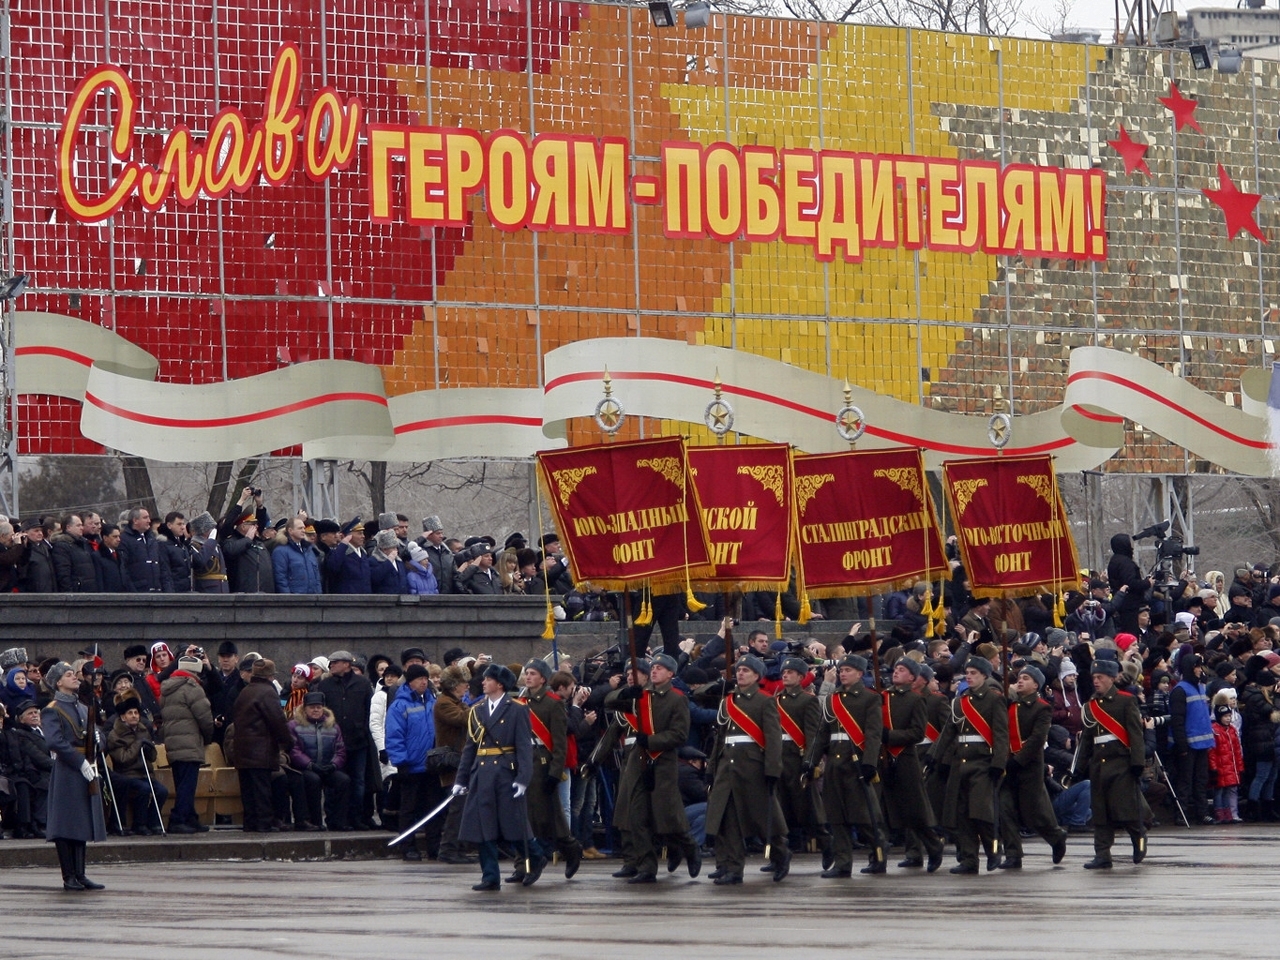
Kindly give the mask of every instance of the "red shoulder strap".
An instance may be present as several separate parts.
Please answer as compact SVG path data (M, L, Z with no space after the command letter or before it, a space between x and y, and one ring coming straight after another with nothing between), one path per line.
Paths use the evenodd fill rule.
M765 736L763 731L756 722L745 713L735 702L735 695L731 693L725 697L727 715L732 722L746 733L761 750L765 749Z
M777 704L780 724L784 732L792 738L802 753L806 747L806 740L804 732L796 722L783 707L780 699L775 701Z
M988 746L994 749L994 736L990 725L973 704L969 696L961 696L961 709L965 717L978 733L984 739Z
M859 750L865 750L865 734L861 727L848 710L840 693L836 692L831 699L832 711L841 726Z

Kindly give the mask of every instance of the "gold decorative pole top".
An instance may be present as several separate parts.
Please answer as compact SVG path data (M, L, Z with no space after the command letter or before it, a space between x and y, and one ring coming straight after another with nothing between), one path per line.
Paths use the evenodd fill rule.
M864 416L861 410L853 404L853 389L846 376L843 388L843 406L837 414L836 419L836 428L841 437L850 444L850 450L855 449L856 442L864 432L866 427Z
M717 368L713 384L714 397L704 410L704 421L709 429L716 435L718 444L723 445L727 434L732 428L735 416L732 406L722 397L723 389L723 382Z
M616 434L621 427L625 418L625 412L620 402L612 396L612 378L606 364L603 375L604 396L597 404L594 411L594 418L601 429L611 438Z

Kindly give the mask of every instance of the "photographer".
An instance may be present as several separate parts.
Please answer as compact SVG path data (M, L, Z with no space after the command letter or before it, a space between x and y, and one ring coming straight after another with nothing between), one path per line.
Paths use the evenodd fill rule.
M1139 628L1137 612L1147 600L1147 593L1151 586L1151 578L1143 578L1134 557L1133 542L1129 535L1121 533L1111 537L1112 555L1108 562L1107 577L1111 592L1115 598L1114 615L1115 626L1119 631L1137 634Z
M1069 632L1088 635L1094 638L1113 636L1117 631L1112 616L1113 603L1107 595L1108 588L1105 581L1094 579L1089 582L1089 593L1068 617L1064 628Z

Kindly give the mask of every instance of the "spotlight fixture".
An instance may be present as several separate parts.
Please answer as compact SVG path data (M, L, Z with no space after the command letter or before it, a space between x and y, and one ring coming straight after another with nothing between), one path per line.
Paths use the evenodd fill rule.
M1190 46L1189 51L1193 67L1197 70L1204 70L1208 69L1212 66L1207 46L1202 44L1198 44Z
M705 28L709 23L711 11L711 4L702 0L696 2L688 3L684 9L685 25L686 29L692 29Z
M675 18L671 3L666 0L649 0L648 5L652 21L655 27L662 28L669 28L674 26Z
M1224 47L1219 50L1217 68L1219 73L1226 74L1237 74L1241 71L1243 57L1240 51L1233 47Z
M24 274L19 274L0 282L0 301L4 301L15 299L23 293L28 284L29 276Z

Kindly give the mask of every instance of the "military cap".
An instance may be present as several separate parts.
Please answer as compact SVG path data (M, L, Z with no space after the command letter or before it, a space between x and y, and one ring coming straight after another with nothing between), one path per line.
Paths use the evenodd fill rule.
M494 680L504 687L505 690L509 691L515 688L517 683L515 676L510 669L500 664L491 663L485 670L481 677L484 679L490 679Z
M803 675L807 674L809 667L807 663L802 659L797 657L789 657L783 660L781 667L782 670L793 670Z
M1029 664L1022 666L1019 670L1019 674L1024 674L1028 676L1040 687L1044 686L1045 678L1043 672L1035 666Z
M866 658L856 654L848 654L840 662L839 666L844 667L850 667L865 673L868 666L868 662Z
M736 666L745 667L756 673L758 677L763 678L766 673L766 669L762 660L758 657L752 654L748 654L739 658L736 662Z
M1117 677L1120 671L1120 666L1117 660L1105 659L1095 659L1091 669L1091 673L1105 675L1113 678Z
M993 667L989 661L980 657L971 657L963 664L966 670L971 668L976 669L984 674L985 677L990 678L993 674Z

